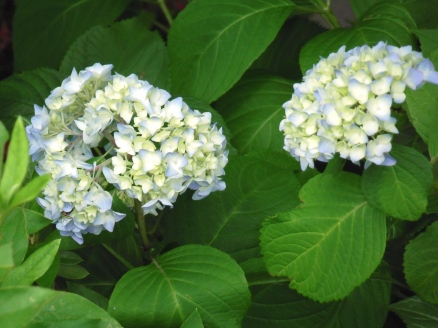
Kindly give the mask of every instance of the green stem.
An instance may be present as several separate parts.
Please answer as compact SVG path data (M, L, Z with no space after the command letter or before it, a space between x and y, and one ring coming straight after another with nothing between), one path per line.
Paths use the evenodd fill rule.
M150 243L148 238L145 220L141 203L138 199L135 199L134 202L135 206L135 210L138 228L141 238L145 251L149 251L150 247Z
M106 244L102 244L105 249L110 253L124 265L129 270L134 269L134 266L132 265L116 252L116 251Z
M328 2L326 3L322 0L317 0L316 3L318 7L323 13L320 14L322 18L326 21L330 28L339 28L341 27L339 22L336 17L333 13L330 6L330 0L326 1Z
M158 4L159 4L164 14L167 21L168 21L169 25L172 25L173 21L172 15L171 14L164 0L158 0Z
M153 235L156 231L158 227L163 216L164 211L162 210L159 214L156 222L152 229L149 232L148 230L148 235Z

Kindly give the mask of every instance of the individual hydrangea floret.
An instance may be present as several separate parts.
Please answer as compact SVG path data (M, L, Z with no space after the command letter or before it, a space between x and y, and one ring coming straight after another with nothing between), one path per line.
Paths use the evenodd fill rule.
M291 99L284 104L285 117L280 124L280 131L285 132L284 149L299 161L303 171L308 167L314 168L314 160L327 162L338 152L342 158L348 159L356 164L365 159L365 169L372 163L389 166L397 163L390 155L392 135L397 133L396 120L391 114L391 109L394 105L403 103L406 99L405 88L417 89L427 82L438 84L438 75L429 59L423 58L422 54L412 50L411 46L396 47L380 42L372 48L366 45L346 51L346 46L341 47L338 52L330 54L327 59L323 58L311 69L307 71L302 82L293 85L294 91Z
M35 115L26 129L30 145L29 153L37 163L36 170L39 174L50 173L53 179L43 191L44 197L36 199L44 209L45 216L53 221L62 236L70 236L79 243L83 242L83 234L89 233L98 234L103 230L112 231L116 223L126 215L112 210L112 195L104 189L111 184L116 188L115 193L132 207L135 200L141 202L144 213L157 215L157 211L173 204L179 195L188 189L194 190L193 200L205 198L211 192L225 189L225 183L221 180L227 160L226 139L219 128L211 122L211 113L190 109L181 98L170 99L170 93L155 87L133 74L126 77L119 74L111 74L112 65L95 64L78 73L74 68L70 77L66 78L59 87L53 90L42 107L35 105Z

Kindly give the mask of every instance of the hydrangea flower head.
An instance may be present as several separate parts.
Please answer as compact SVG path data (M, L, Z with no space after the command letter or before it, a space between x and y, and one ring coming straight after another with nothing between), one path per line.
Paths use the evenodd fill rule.
M392 135L397 133L396 119L390 115L393 104L401 104L406 100L405 88L417 89L427 82L438 84L438 75L431 62L409 46L399 48L380 42L372 48L366 45L346 51L346 46L341 47L336 53L330 54L327 58L323 58L311 69L307 71L301 83L293 84L294 91L290 100L283 104L285 111L285 117L280 124L280 131L285 132L284 149L299 161L303 171L308 167L314 168L314 160L327 162L338 152L342 158L348 159L356 164L365 159L365 168L372 164L392 166L397 162L390 155Z
M169 93L141 80L134 74L126 77L118 74L111 75L112 65L95 64L78 73L74 68L70 77L66 78L59 87L53 90L42 107L35 105L35 115L26 129L30 145L31 158L37 162L36 170L39 174L50 173L53 179L43 191L44 197L36 199L44 209L46 217L52 220L62 236L70 236L79 243L83 242L83 234L89 233L98 234L103 230L112 231L116 223L126 215L112 210L112 195L104 189L110 184L114 185L118 196L131 206L135 199L141 202L144 214L155 214L165 206L172 206L178 195L189 189L194 190L193 200L204 198L211 192L225 189L225 183L221 180L227 160L226 140L221 129L211 122L211 114L193 110L179 98L171 99Z

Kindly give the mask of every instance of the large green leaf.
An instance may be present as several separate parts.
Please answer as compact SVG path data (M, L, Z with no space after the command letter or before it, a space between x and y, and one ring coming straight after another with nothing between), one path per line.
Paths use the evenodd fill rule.
M353 11L357 19L358 18L359 18L365 13L369 10L368 9L380 1L378 0L350 0L350 4Z
M30 327L62 327L73 328L77 327L86 328L117 328L121 327L114 319L109 316L107 312L80 296L74 294L56 291L38 287L10 287L0 289L0 320L3 328Z
M264 73L252 73L243 78L227 93L216 102L216 108L223 116L232 133L231 143L243 154L252 150L282 149L284 142L283 134L279 130L279 124L284 116L284 111L282 104L290 99L292 91L292 82L284 78Z
M9 271L11 271L14 266L13 252L12 243L7 243L9 244L4 244L0 245L0 284L3 280L3 279Z
M14 207L29 201L33 200L40 194L42 190L51 179L51 177L48 173L44 175L34 177L31 181L15 193L11 201L10 206Z
M197 310L195 310L184 322L181 326L181 328L204 328L204 327L201 316Z
M43 228L51 224L53 221L44 217L44 215L36 211L24 208L22 208L21 211L23 216L25 217L27 225L26 226L28 235L29 234L33 234L39 231Z
M309 41L303 48L300 54L300 66L303 73L304 73L320 60L320 57L326 58L330 53L337 52L341 46L346 45L347 50L357 46L361 46L367 44L371 46L376 44L381 41L385 41L389 44L397 46L402 46L414 44L414 39L410 28L415 28L415 23L407 10L403 8L400 4L388 2L383 2L378 4L365 14L361 21L354 27L343 29L334 29L321 34Z
M23 209L17 208L10 213L0 228L0 245L12 243L12 247L14 263L17 266L22 263L25 257L28 247L28 235L26 229L26 223L25 218L23 214Z
M279 32L274 40L260 57L255 61L251 67L251 69L257 69L269 71L270 73L282 76L289 79L301 79L302 75L299 65L299 53L304 44L318 34L322 33L325 29L308 19L308 17L298 16L287 20Z
M174 209L166 211L162 221L166 241L182 244L190 244L195 243L213 246L228 253L239 263L260 256L259 239L259 231L265 218L278 212L290 210L299 204L298 195L300 185L293 172L294 160L286 154L278 153L267 153L265 157L256 155L243 157L230 156L226 171L225 179L227 186L225 190L213 193L203 200L193 201L188 196L177 201Z
M416 293L423 299L432 303L438 303L438 264L438 222L436 222L427 228L427 230L419 235L408 244L404 257L404 270L407 282Z
M243 328L285 328L289 327L312 328L327 328L350 327L358 328L381 327L385 321L390 298L391 284L388 278L385 282L381 277L382 273L386 277L386 270L379 268L377 274L373 274L366 282L355 288L351 294L341 301L326 303L320 303L304 297L288 287L287 284L269 284L252 288L252 304L243 322Z
M41 247L33 253L20 265L11 270L5 278L2 284L2 287L13 286L27 285L31 285L34 281L41 277L49 268L53 262L59 248L60 240L54 240L46 245Z
M413 297L407 298L397 303L390 305L389 309L393 311L399 315L407 325L407 328L436 328L438 325L438 305L434 305L424 301L418 295Z
M252 63L267 47L273 40L294 6L290 1L284 0L198 0L190 2L184 10L177 17L169 32L168 39L169 55L172 67L172 85L174 93L193 96L211 103L227 91L239 79Z
M66 0L62 1L54 0L19 0L17 4L13 24L13 38L14 62L15 70L20 71L43 67L58 68L65 53L72 42L91 27L95 25L105 25L110 23L122 13L129 0Z
M131 270L120 279L109 301L108 311L113 316L125 327L149 326L154 327L174 327L180 325L197 309L205 325L211 327L240 327L241 321L250 304L250 293L242 270L233 259L226 254L211 247L198 245L187 245L176 248L154 260L150 265Z
M113 64L115 72L125 75L136 74L141 78L158 87L169 88L169 67L167 51L163 41L158 33L149 31L141 16L140 17L115 23L110 27L105 28L100 26L93 27L86 33L78 38L69 49L61 64L60 70L65 74L70 74L74 66L78 71L97 62L104 64Z
M373 165L363 172L362 187L365 194L371 205L377 207L390 216L398 219L411 220L416 220L426 211L428 195L433 183L433 179L432 168L428 160L420 153L412 148L403 146L395 145L390 153L397 161L396 165L392 166L383 166Z
M33 116L34 112L34 104L44 106L44 101L49 95L51 90L60 85L63 77L59 72L51 69L37 69L25 72L21 74L14 75L0 82L0 108L3 108L0 112L0 118L6 125L11 128L18 114L27 117Z
M367 199L361 190L359 176L348 173L340 173L336 175L326 174L317 176L309 181L299 192L303 203L299 208L282 214L266 222L261 235L261 245L267 268L272 275L289 277L291 280L290 287L296 289L301 294L315 300L323 302L341 299L346 296L356 287L365 281L377 267L381 260L385 249L386 233L385 214L368 205Z

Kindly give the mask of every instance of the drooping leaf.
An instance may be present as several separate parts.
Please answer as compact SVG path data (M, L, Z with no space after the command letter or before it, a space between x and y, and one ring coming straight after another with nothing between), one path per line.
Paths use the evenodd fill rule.
M278 212L290 210L300 203L297 196L300 186L293 172L295 161L286 154L278 153L266 153L265 157L255 155L243 157L230 156L229 161L225 169L226 173L224 178L227 184L226 190L212 193L204 199L197 201L193 201L187 196L178 200L174 208L165 212L162 222L166 241L182 244L191 244L195 243L213 246L229 254L239 263L254 257L260 257L259 239L259 232L262 223L265 218Z
M267 47L272 42L286 19L293 9L294 5L290 2L285 0L197 0L189 3L185 9L178 15L169 32L168 39L169 53L172 69L172 85L174 93L192 96L210 103L222 95L239 79L252 63Z
M425 157L413 148L403 146L395 145L390 153L397 161L396 165L392 166L383 166L373 165L364 171L362 182L362 188L370 204L380 209L392 217L405 220L417 220L426 210L428 195L433 183L433 177L431 165Z
M216 105L217 110L222 114L232 134L231 143L242 153L272 149L282 149L284 142L284 136L279 130L279 124L284 116L284 111L282 104L290 99L292 91L292 82L286 79L276 76L264 73L253 73L245 76L227 93L219 99Z
M299 64L299 53L304 44L311 39L324 31L324 29L306 17L298 16L287 20L277 35L275 39L258 59L252 64L251 69L256 69L265 70L276 75L282 76L288 79L294 79L301 80L302 76Z
M55 240L40 248L29 256L22 264L16 267L8 273L3 282L2 287L26 285L30 285L45 273L51 265L57 253L60 244L60 240Z
M371 47L381 41L387 42L388 44L398 46L414 45L414 40L411 29L415 27L415 23L407 10L395 2L379 2L376 6L372 7L364 16L360 22L354 27L343 29L336 29L328 31L317 36L307 43L303 48L300 54L300 66L303 74L321 59L320 57L326 58L330 53L338 51L340 47L345 45L348 50L354 47L367 44Z
M37 287L9 287L0 289L0 320L3 328L30 327L65 327L72 328L76 327L91 328L119 328L121 327L108 313L89 301L80 296L74 294Z
M437 267L438 259L438 222L436 222L427 228L427 230L419 235L407 245L404 257L404 270L407 282L416 293L423 299L434 304L438 303L438 265Z
M67 75L70 74L73 68L80 70L97 62L104 64L113 64L116 72L123 75L137 74L139 78L147 81L157 87L165 88L169 88L169 66L167 52L166 48L162 39L157 32L151 32L143 20L143 16L115 23L110 27L95 26L77 39L69 49L61 64L60 71Z
M12 247L14 263L17 266L22 263L25 257L28 247L28 235L26 231L26 223L25 218L23 214L23 209L17 208L10 213L0 228L0 245L3 245L11 243Z
M64 55L71 43L92 26L109 24L122 13L129 0L85 0L81 1L71 0L62 1L52 0L37 1L31 0L19 0L17 4L13 24L13 47L15 71L20 71L43 67L58 68Z
M304 202L300 207L289 212L280 214L276 217L266 222L261 234L261 246L268 271L273 275L292 278L290 286L306 297L322 302L337 300L346 296L356 287L365 281L377 267L381 260L385 249L386 239L386 225L384 213L370 206L361 190L359 176L342 172L336 175L328 174L319 175L309 181L300 191L300 199Z
M0 190L3 202L7 205L14 194L21 186L25 177L29 160L28 151L28 142L22 119L20 116L16 122L13 129L9 146L8 153L4 167L4 171L0 183Z
M266 327L275 328L289 327L312 328L327 328L350 327L360 328L381 327L385 321L390 300L391 282L382 280L378 275L372 275L369 279L355 289L344 300L326 303L319 303L307 298L288 288L287 284L268 284L251 289L253 293L252 304L243 322L243 328L262 328ZM382 274L387 275L386 270L379 267L377 271Z
M408 328L434 328L438 326L438 305L429 303L423 300L417 296L413 296L397 303L390 305L389 309L393 311L399 315L406 324Z
M151 326L158 327L173 327L181 324L197 309L206 326L230 328L239 327L246 311L250 304L250 295L243 272L236 262L226 254L211 247L196 245L186 245L172 250L166 253L149 265L131 270L119 280L109 301L108 311L114 317L125 327ZM144 304L151 304L145 308Z
M3 108L0 112L0 118L8 128L12 128L18 114L26 117L31 117L34 113L34 103L40 106L44 106L44 101L49 95L51 90L60 85L63 78L63 75L57 71L45 68L41 68L30 71L27 71L21 74L16 74L0 82L0 108Z

